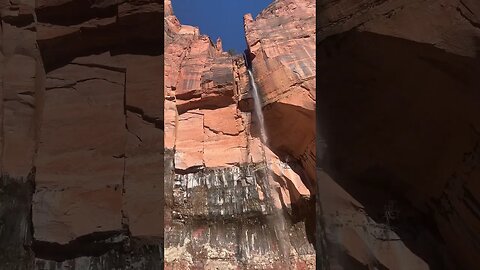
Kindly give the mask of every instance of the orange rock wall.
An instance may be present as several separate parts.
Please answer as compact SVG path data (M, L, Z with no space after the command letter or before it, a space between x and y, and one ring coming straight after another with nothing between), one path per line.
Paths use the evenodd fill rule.
M181 24L174 15L174 11L169 7L165 21L165 123L166 173L165 259L167 269L187 269L217 267L228 269L273 269L295 267L291 269L315 269L313 245L306 234L312 224L307 224L305 213L300 213L297 208L304 204L312 207L311 192L307 186L308 180L303 168L294 160L290 161L261 143L259 125L251 105L250 84L244 59L241 55L233 56L221 51L221 41L212 42L209 37L201 34L201 29ZM281 261L282 248L275 231L280 224L275 213L282 209L289 214L280 218L287 220L282 231L295 233L288 238L288 261Z
M315 192L314 184L315 178L315 121L316 83L315 20L316 2L311 0L305 1L287 0L289 1L275 1L254 19L248 14L244 16L244 26L252 67L258 87L262 93L266 127L270 146L274 152L283 157L289 156L299 161L306 172L308 180L307 184L312 192Z

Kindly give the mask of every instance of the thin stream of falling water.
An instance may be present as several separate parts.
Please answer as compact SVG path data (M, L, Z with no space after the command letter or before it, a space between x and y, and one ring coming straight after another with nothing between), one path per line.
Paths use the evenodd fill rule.
M264 147L268 147L268 138L266 133L265 124L261 101L259 92L251 69L249 68L247 69L252 88L253 97L254 103L254 110L259 122L262 144L263 142L263 154L266 166L265 167L265 174L267 179L264 182L264 187L266 194L267 199L269 199L272 206L273 212L271 216L266 218L269 220L269 225L273 227L277 238L279 243L279 247L284 259L287 264L289 264L289 258L290 250L289 239L287 231L286 223L284 217L282 213L282 209L276 209L275 203L276 202L272 201L276 199L271 196L271 191L269 182L273 177L269 169L269 165Z
M252 71L248 68L248 72L252 88L254 104L254 110L259 120L262 143L264 143L264 145L268 145L268 139L265 130L265 124L264 119L261 102L259 94L258 89L255 82Z

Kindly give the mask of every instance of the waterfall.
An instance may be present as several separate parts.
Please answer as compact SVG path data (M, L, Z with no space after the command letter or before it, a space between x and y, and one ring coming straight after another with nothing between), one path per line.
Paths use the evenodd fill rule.
M254 104L254 111L258 119L259 123L261 138L263 144L262 149L265 162L265 172L266 178L263 184L263 188L265 189L267 199L269 200L272 206L273 212L271 216L267 218L269 226L273 227L279 243L279 247L286 265L290 265L289 257L290 251L289 236L288 236L286 223L281 209L277 209L273 200L276 199L271 196L271 188L269 182L273 177L269 168L269 165L266 154L265 147L268 147L268 139L265 128L265 123L263 114L260 94L258 89L250 66L247 66L248 75L250 80ZM246 56L245 57L246 63L248 63Z
M259 92L254 79L251 69L248 69L249 78L251 83L253 96L254 104L254 110L256 114L259 121L262 142L266 145L268 144L268 139L265 130L265 124L264 119L261 102Z

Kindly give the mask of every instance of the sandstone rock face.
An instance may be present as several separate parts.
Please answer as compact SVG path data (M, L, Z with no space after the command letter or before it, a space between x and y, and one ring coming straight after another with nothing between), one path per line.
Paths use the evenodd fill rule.
M313 219L314 207L306 171L297 159L288 160L260 140L260 125L251 107L250 88L246 64L242 56L232 56L222 51L221 41L212 42L209 37L201 35L198 28L181 24L175 16L169 2L166 2L165 31L165 192L165 265L167 269L315 269L315 253L313 243ZM312 114L314 105L309 103Z
M284 157L289 156L295 160L300 161L307 174L307 184L314 193L315 169L315 126L311 123L315 122L316 81L315 22L315 1L311 0L305 1L289 0L287 1L275 1L254 19L248 14L244 16L244 24L250 60L258 87L262 93L266 127L270 147L280 156Z
M317 110L317 121L320 134L318 144L327 145L319 148L318 194L324 223L318 240L326 251L321 261L324 266L339 269L478 269L479 239L478 155L480 99L478 91L480 64L478 57L480 6L476 1L393 1L343 1L325 1L319 7L317 19L317 45L319 49L319 96Z
M62 269L69 267L80 269L160 269L163 264L163 94L163 65L161 23L163 4L158 1L25 1L0 2L2 25L1 78L1 166L2 174L1 191L10 193L0 207L0 220L5 220L6 229L0 229L0 269Z

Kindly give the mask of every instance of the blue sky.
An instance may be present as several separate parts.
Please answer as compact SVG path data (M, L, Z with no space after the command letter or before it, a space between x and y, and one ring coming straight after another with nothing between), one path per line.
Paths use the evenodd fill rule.
M172 0L173 11L182 24L197 26L200 28L200 32L209 36L214 43L219 36L223 43L223 50L233 49L238 53L242 53L246 48L245 37L243 27L243 15L250 12L254 18L273 1L271 0Z

